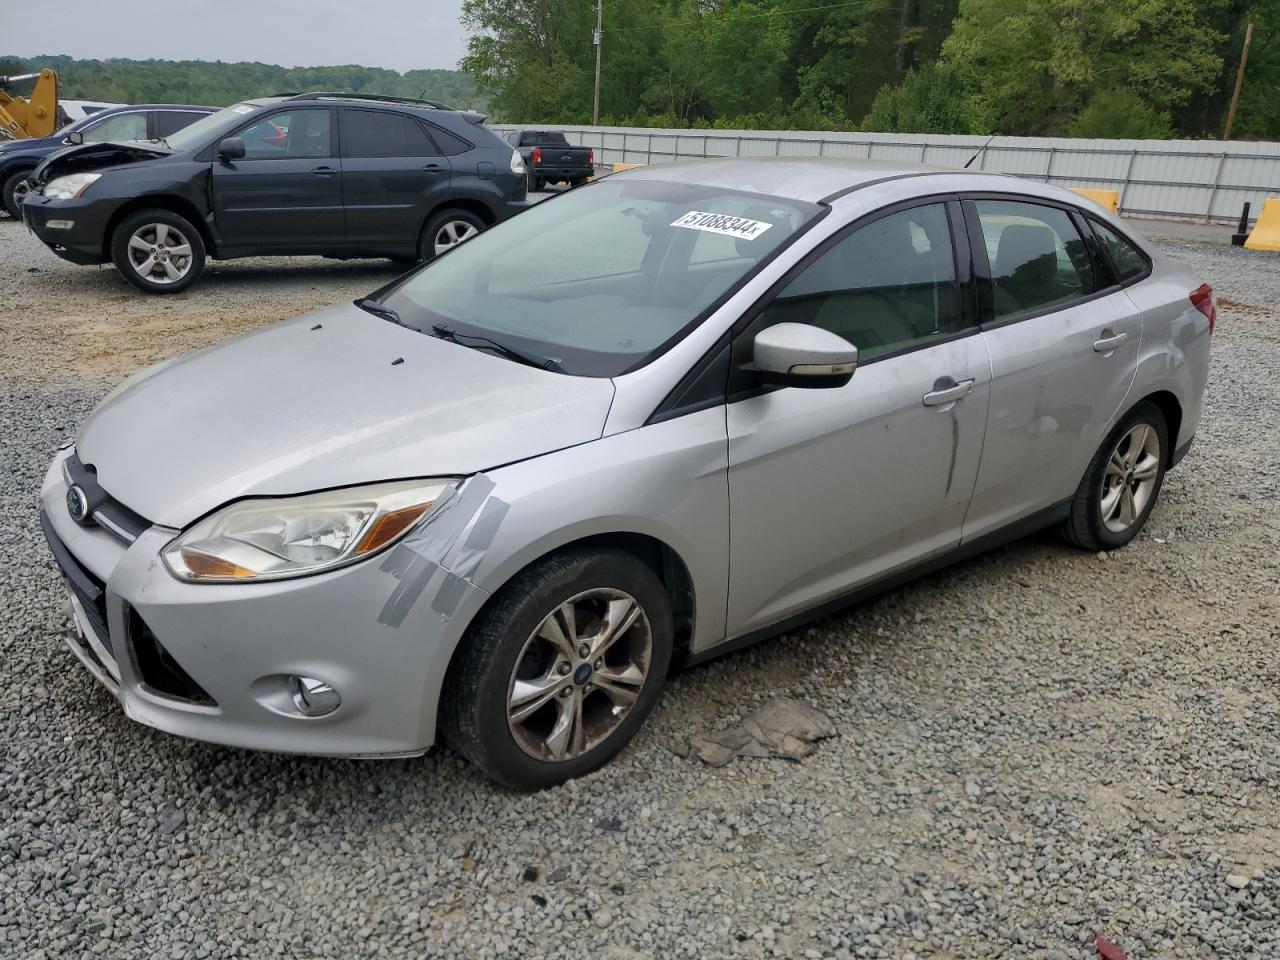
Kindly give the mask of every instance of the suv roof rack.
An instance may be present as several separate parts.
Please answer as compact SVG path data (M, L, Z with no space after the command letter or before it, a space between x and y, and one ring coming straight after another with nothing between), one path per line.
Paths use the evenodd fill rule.
M428 99L399 97L386 95L368 94L349 92L334 92L318 91L292 95L289 99L300 100L337 99L349 99L423 106L433 109L446 110L452 111L454 108L440 102Z

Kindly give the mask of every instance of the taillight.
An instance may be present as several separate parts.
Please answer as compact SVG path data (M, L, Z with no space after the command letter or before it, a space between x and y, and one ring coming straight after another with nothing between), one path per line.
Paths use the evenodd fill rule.
M540 148L535 147L531 156L531 162L536 165L542 163L542 153Z
M590 164L594 165L594 152L593 148L589 148L588 153L588 160Z
M1208 284L1203 284L1189 294L1189 298L1194 307L1207 317L1209 324L1209 332L1213 333L1216 322L1216 308L1213 298L1213 288Z

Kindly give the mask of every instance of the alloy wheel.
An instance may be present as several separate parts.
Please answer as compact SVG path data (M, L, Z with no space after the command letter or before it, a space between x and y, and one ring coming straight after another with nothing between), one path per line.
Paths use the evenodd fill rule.
M193 261L191 244L180 229L162 222L141 225L130 237L128 243L129 260L135 271L148 282L159 284L171 284L182 280L190 271Z
M437 256L478 234L479 229L472 224L463 220L448 220L437 231L433 240L434 252Z
M1160 440L1157 431L1146 423L1138 422L1120 440L1109 456L1103 478L1100 505L1104 526L1113 533L1122 533L1129 529L1143 514L1153 495L1160 470L1161 457Z
M605 741L625 719L639 697L648 676L653 654L652 628L643 608L632 595L618 589L600 588L581 593L563 602L544 618L525 643L509 681L507 707L509 731L524 752L540 760L561 761L577 758Z
M29 180L23 179L18 182L13 189L12 196L15 207L19 212L19 218L22 205L25 199L30 192L31 188Z

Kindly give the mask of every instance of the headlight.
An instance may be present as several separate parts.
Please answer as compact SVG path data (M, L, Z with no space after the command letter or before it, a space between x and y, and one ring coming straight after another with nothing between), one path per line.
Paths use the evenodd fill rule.
M45 197L57 199L74 199L80 197L90 185L102 177L100 173L78 173L54 179L45 185L44 192Z
M356 487L287 498L258 498L235 502L197 523L169 543L161 553L167 567L178 579L196 582L238 582L287 578L323 572L368 557L398 540L433 508L443 495L457 484L452 480L415 480Z
M517 151L513 150L510 163L510 169L513 174L522 175L526 173L526 167L522 155Z

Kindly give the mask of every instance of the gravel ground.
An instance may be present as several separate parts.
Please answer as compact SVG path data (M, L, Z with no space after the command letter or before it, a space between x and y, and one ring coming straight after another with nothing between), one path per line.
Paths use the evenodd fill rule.
M1222 299L1206 415L1193 454L1168 478L1161 503L1141 538L1109 559L1068 549L1045 537L1018 543L791 635L677 676L637 743L601 773L534 797L503 793L443 749L424 759L367 764L254 754L183 741L130 723L59 643L61 595L35 522L35 492L52 449L111 384L139 365L374 288L393 272L379 263L252 261L219 266L188 295L142 297L108 271L61 264L12 221L0 221L0 475L3 614L0 657L0 955L19 957L805 957L1088 958L1095 930L1137 958L1274 957L1280 949L1280 702L1277 698L1280 460L1275 389L1280 353L1280 257L1200 244L1165 244L1214 283ZM716 770L684 755L687 738L721 729L773 696L802 698L830 715L839 733L802 761L740 759Z

